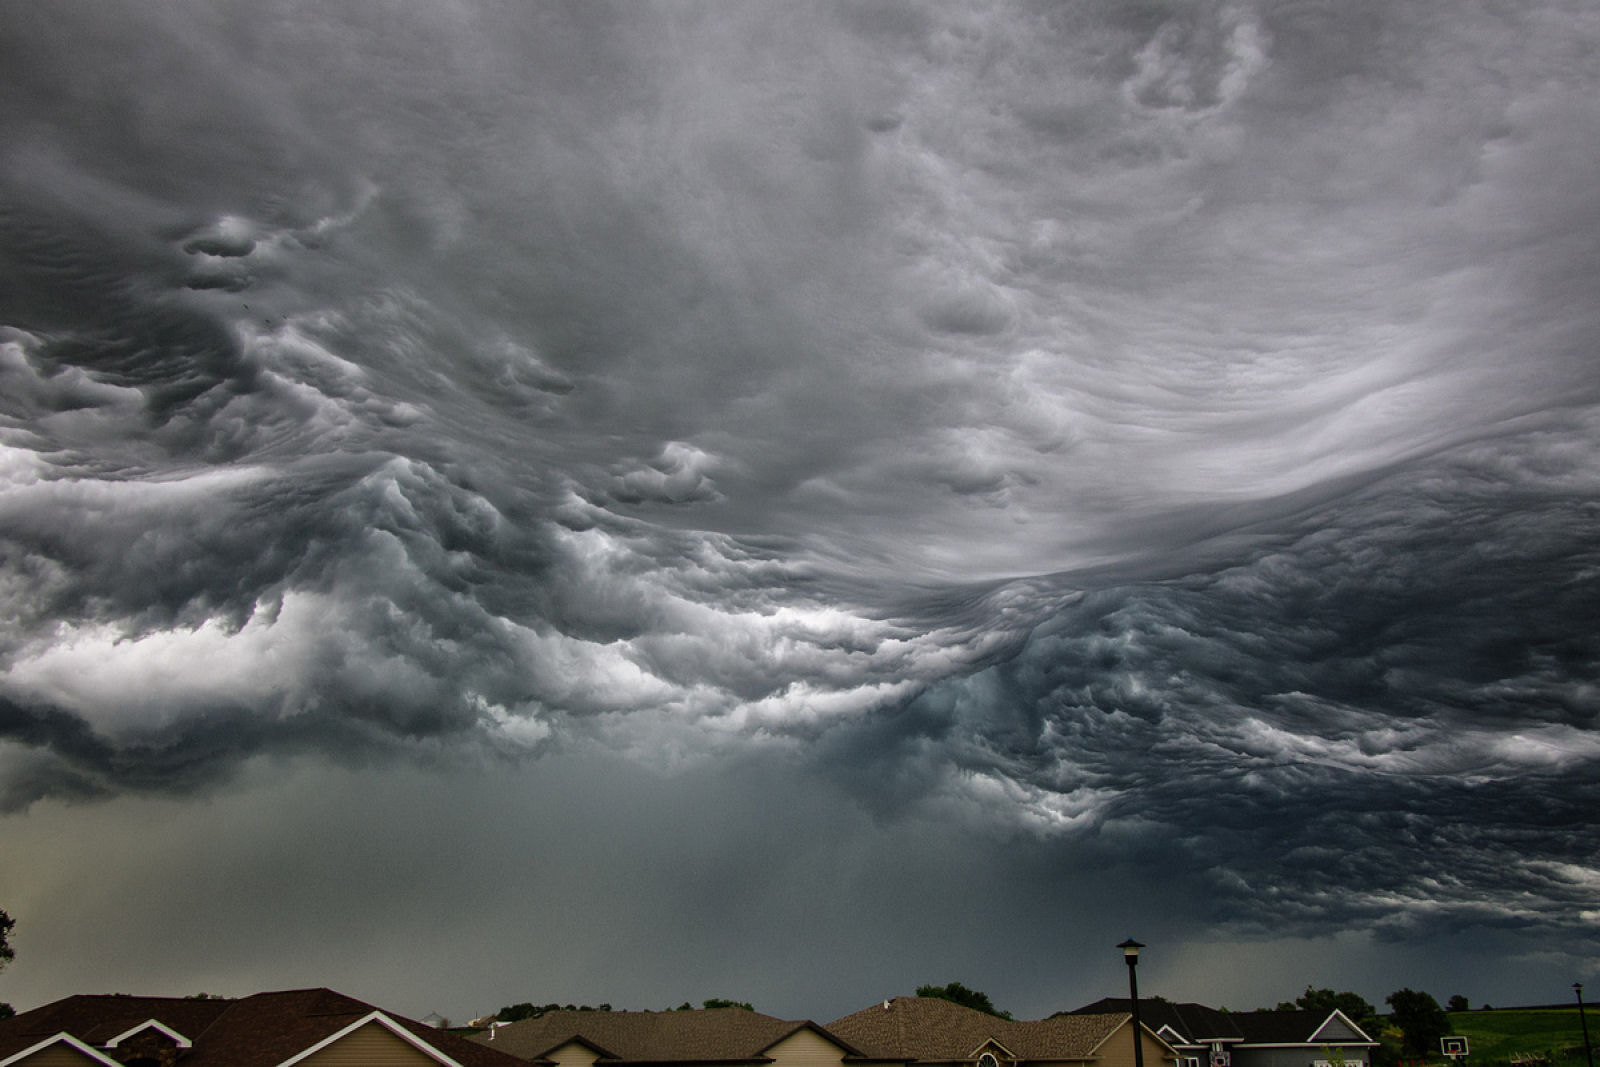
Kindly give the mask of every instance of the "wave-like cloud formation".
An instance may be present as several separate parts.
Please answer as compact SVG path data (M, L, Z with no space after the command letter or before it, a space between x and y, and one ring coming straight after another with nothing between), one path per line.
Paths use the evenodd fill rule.
M1598 20L1586 4L1321 4L832 5L512 5L7 8L0 105L0 583L0 800L200 788L259 751L535 754L555 745L601 744L646 760L693 761L735 746L782 746L890 812L915 807L1193 869L1221 926L1329 930L1358 918L1398 934L1424 923L1593 924L1596 673L1600 230ZM1337 860L1362 890L1333 893L1313 875Z

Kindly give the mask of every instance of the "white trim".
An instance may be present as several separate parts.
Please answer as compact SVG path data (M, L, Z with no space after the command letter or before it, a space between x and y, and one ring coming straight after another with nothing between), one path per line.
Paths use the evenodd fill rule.
M1199 1047L1198 1043L1178 1031L1169 1023L1165 1023L1155 1032L1176 1049L1180 1046L1186 1047L1190 1046Z
M377 1023L445 1067L463 1067L458 1062L408 1030L379 1010L374 1011L276 1065L276 1067L291 1067L342 1039L358 1029L370 1023Z
M56 1043L64 1043L106 1067L122 1067L118 1062L108 1057L67 1032L63 1031L53 1036L40 1041L35 1044L0 1061L0 1067L8 1067Z
M184 1049L192 1048L192 1041L180 1033L156 1019L151 1018L105 1043L104 1048L114 1048L122 1041L146 1029L153 1027L174 1040L179 1048Z
M971 1052L967 1058L977 1061L990 1048L998 1049L1007 1060L1015 1060L1017 1056L1000 1042L991 1036L986 1038L980 1045Z
M1092 1058L1096 1056L1100 1049L1126 1026L1132 1025L1132 1014L1127 1012L1119 1013L1123 1020L1089 1050L1088 1056ZM1139 1028L1157 1041L1160 1046L1172 1054L1175 1060L1181 1058L1181 1052L1147 1024L1140 1020Z
M1340 1020L1362 1039L1373 1044L1377 1044L1352 1020L1339 1009L1335 1008L1331 1013L1316 1029L1311 1036L1310 1040L1315 1041L1320 1034L1333 1022L1336 1017Z

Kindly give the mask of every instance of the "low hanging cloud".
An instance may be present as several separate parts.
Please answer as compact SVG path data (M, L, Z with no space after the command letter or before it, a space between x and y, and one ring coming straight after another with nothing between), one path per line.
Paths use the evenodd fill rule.
M1216 930L1326 932L1357 921L1397 936L1481 923L1589 939L1596 767L1596 480L1600 120L1590 53L1600 29L1586 5L1549 2L1508 10L1478 4L834 5L431 5L424 11L225 4L183 15L133 4L7 9L0 245L0 803L205 789L259 753L474 760L594 746L667 766L777 749L882 813L930 812L1074 850L1191 869ZM1311 876L1334 859L1362 890L1337 893Z

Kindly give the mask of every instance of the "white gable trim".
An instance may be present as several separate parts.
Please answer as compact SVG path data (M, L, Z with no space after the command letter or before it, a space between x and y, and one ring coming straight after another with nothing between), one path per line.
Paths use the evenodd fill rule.
M1339 1009L1334 1009L1327 1019L1323 1021L1311 1036L1310 1041L1314 1042L1318 1041L1319 1037L1336 1019L1341 1021L1363 1040L1375 1044L1369 1036L1345 1014Z
M1007 1059L1014 1060L1018 1058L998 1040L991 1036L985 1039L978 1047L971 1052L967 1058L975 1061L990 1049L997 1050Z
M1175 1048L1182 1047L1202 1047L1201 1043L1192 1041L1184 1035L1175 1030L1170 1024L1163 1024L1157 1032L1157 1036L1161 1037Z
M445 1067L463 1067L457 1061L429 1044L378 1010L374 1011L280 1063L275 1067L291 1067L328 1047L369 1023L377 1023Z
M1091 1057L1096 1057L1102 1047L1125 1028L1132 1024L1132 1013L1117 1013L1122 1015L1122 1021L1099 1041L1087 1054ZM1178 1050L1159 1033L1141 1020L1139 1026L1142 1033L1155 1039L1160 1047L1173 1054L1174 1058L1178 1058Z
M152 1018L136 1026L105 1043L105 1047L110 1048L115 1047L121 1042L147 1029L154 1028L174 1040L179 1048L186 1049L192 1048L191 1040L156 1019Z
M782 1044L807 1033L831 1045L847 1056L860 1056L858 1051L843 1043L840 1039L813 1022L806 1021L797 1025L790 1031L758 1051L763 1057L771 1058L770 1054Z
M106 1067L122 1067L118 1063L65 1031L37 1043L0 1061L0 1067L8 1067L56 1043L63 1043Z

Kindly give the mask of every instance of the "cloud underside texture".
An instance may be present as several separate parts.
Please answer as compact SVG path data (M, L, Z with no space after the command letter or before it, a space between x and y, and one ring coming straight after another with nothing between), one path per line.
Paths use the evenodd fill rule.
M0 277L0 798L13 810L41 798L203 790L264 751L470 762L593 745L656 765L696 767L754 749L778 751L888 816L912 811L1061 842L1062 863L1126 860L1193 870L1203 917L1221 930L1321 932L1359 921L1399 936L1475 923L1593 936L1596 838L1597 398L1600 124L1592 56L1600 31L1587 4L1261 4L429 6L425 9L69 5L5 10Z

